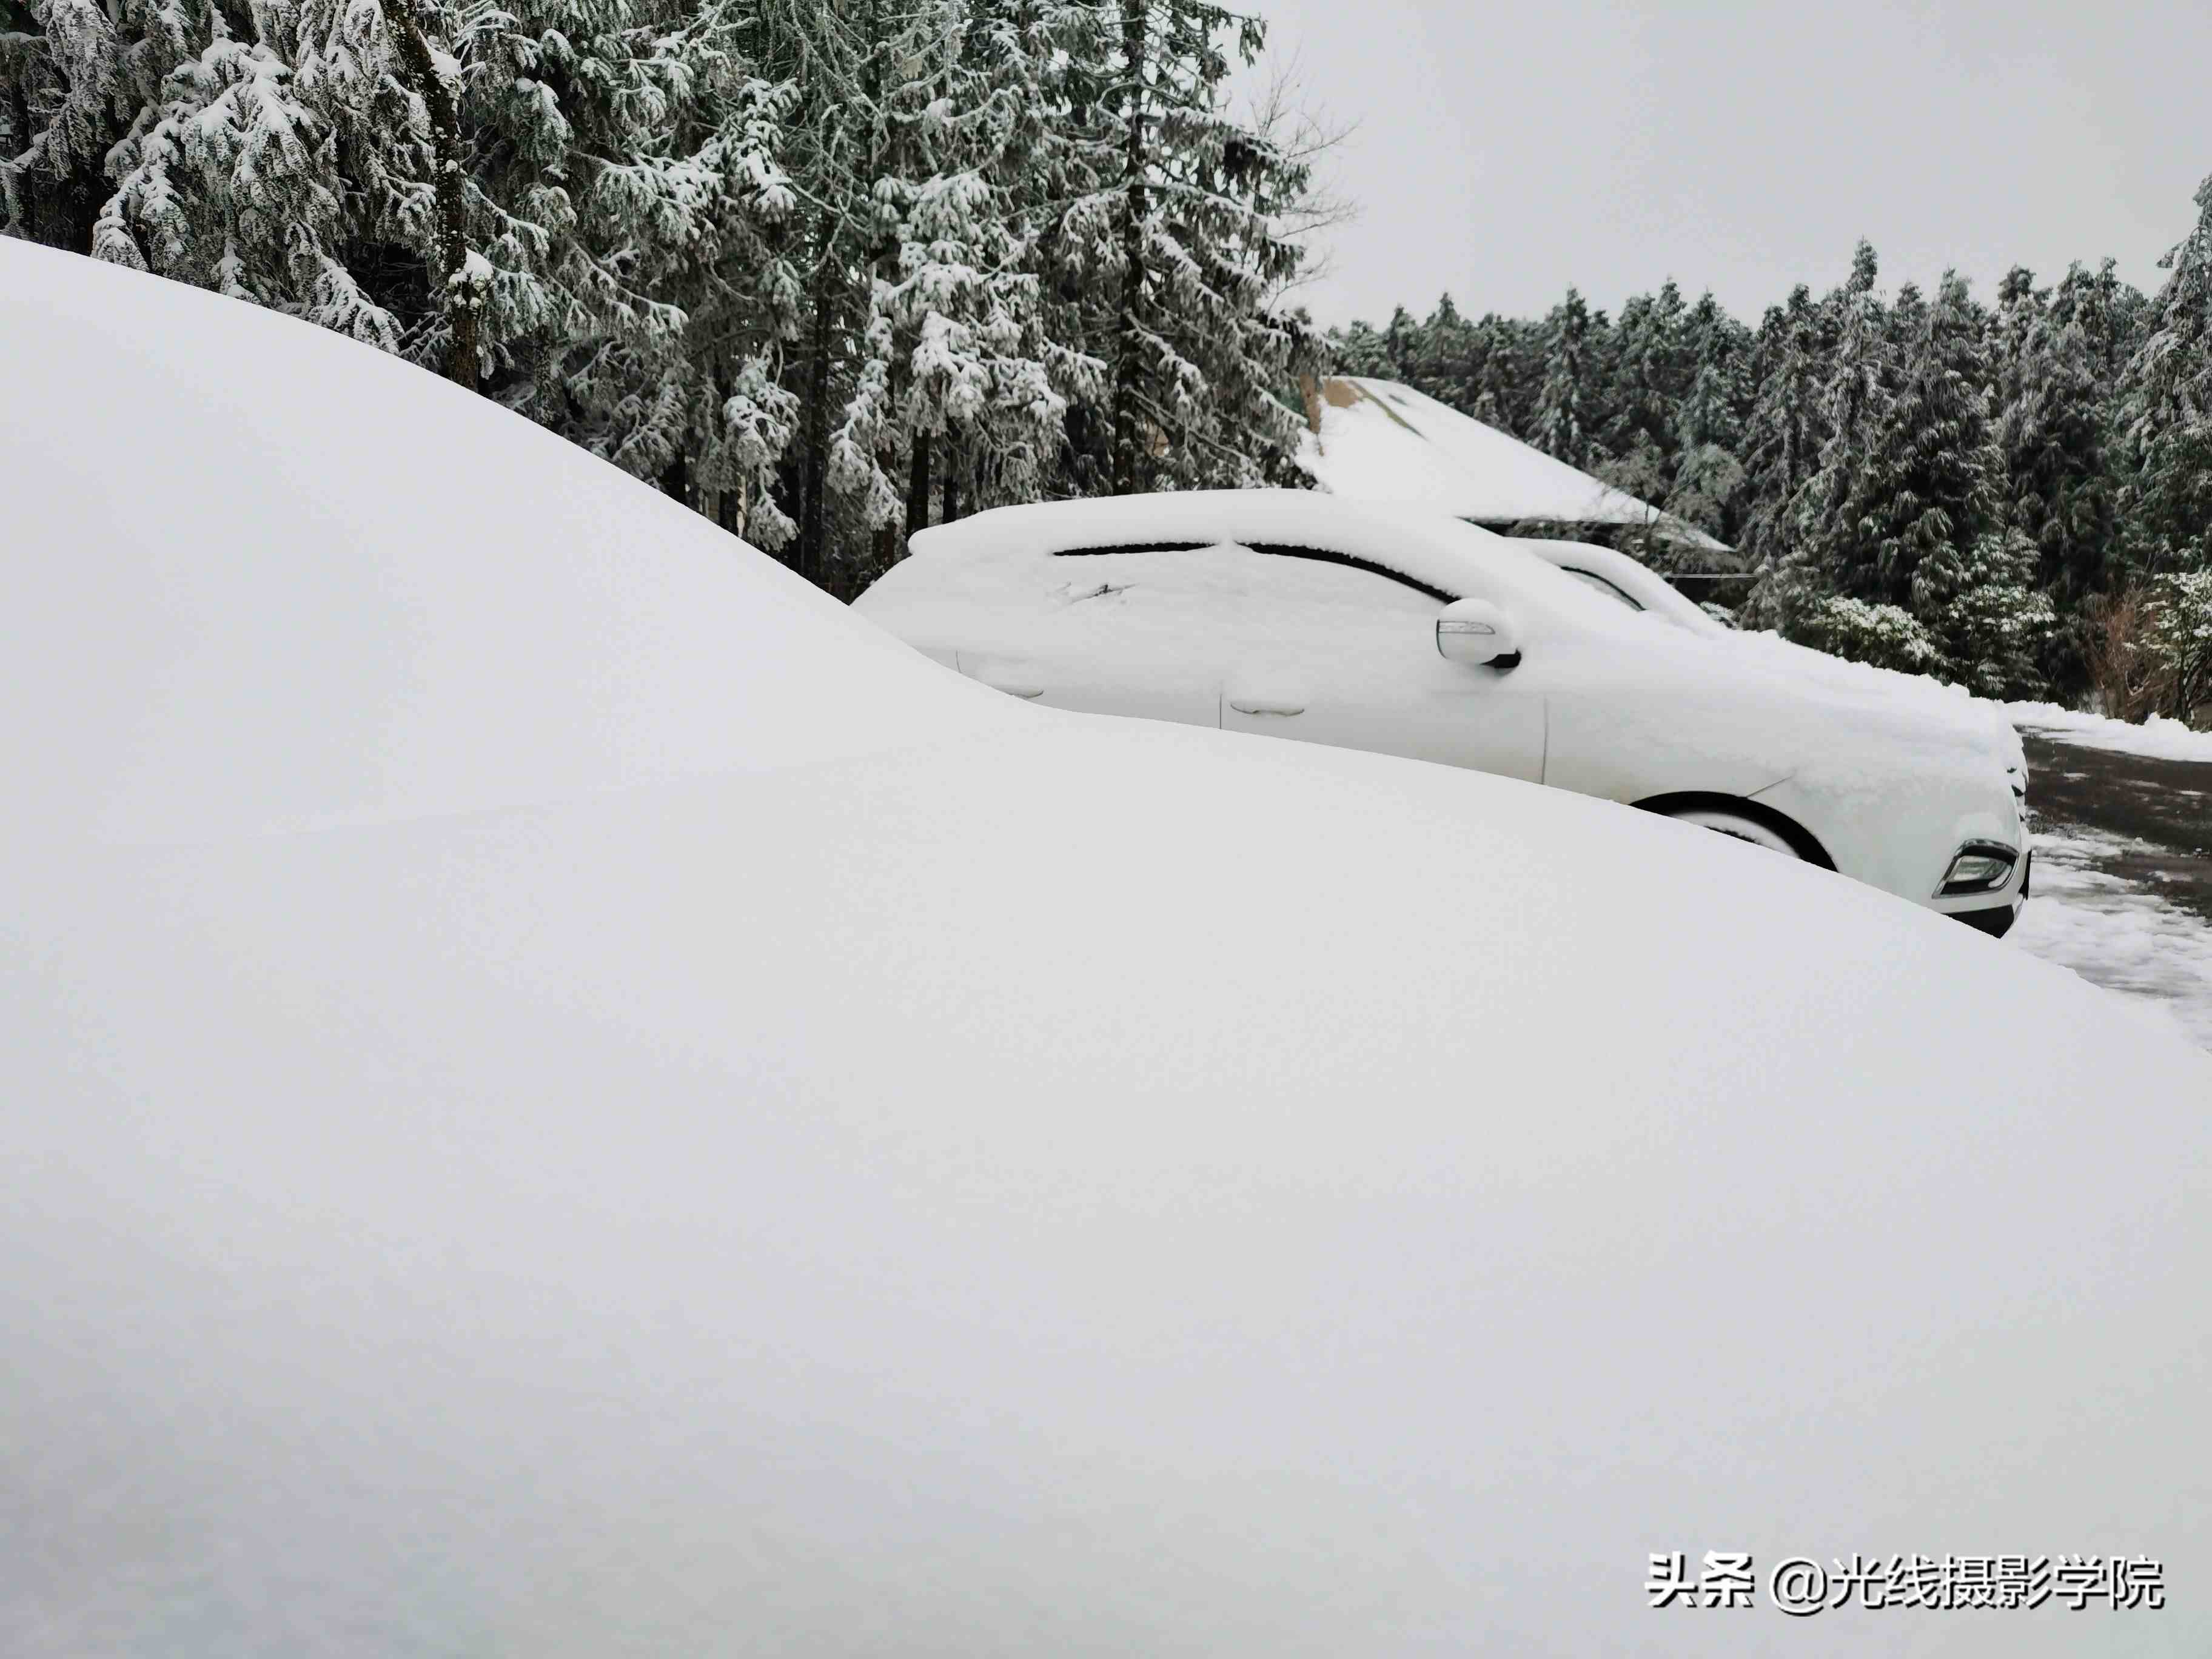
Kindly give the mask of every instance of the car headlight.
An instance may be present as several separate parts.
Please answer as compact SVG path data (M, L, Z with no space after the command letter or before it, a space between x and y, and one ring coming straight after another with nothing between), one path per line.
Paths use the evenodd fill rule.
M1938 897L1957 896L1990 891L2002 887L2008 882L2018 860L2018 850L1991 842L1969 842L1954 855L1937 893Z

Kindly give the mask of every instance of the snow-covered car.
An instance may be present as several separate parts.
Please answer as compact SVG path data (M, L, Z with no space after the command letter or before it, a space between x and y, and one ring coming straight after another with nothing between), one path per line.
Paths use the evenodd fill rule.
M1710 637L1726 637L1731 630L1649 567L1619 550L1582 542L1514 537L1509 544L1534 555L1632 611L1644 612L1698 635Z
M1176 493L998 509L916 535L913 552L855 601L860 611L937 659L986 684L1046 705L1274 735L1445 763L1640 806L1825 866L2001 936L2015 919L2031 880L2024 776L2008 752L2018 741L1964 702L1896 696L1885 686L1781 669L1728 634L1657 626L1513 541L1444 517L1296 490Z
M1848 883L1566 793L1383 757L1030 708L939 669L677 503L450 383L309 325L143 276L0 240L0 487L10 598L1 612L0 1190L0 1650L14 1659L167 1656L1309 1654L2091 1653L2212 1647L2212 1516L2199 1474L2210 1462L2212 1066L2081 981ZM1946 1558L2097 1551L2042 1612L1864 1611L1844 1572L1850 1601L1788 1623L1767 1601L1784 1558Z
M1938 720L1980 719L1988 725L2006 759L2016 791L2024 793L2028 777L2024 744L1999 704L1975 704L1965 690L1924 675L1906 673L1849 660L1788 641L1768 630L1738 630L1724 625L1646 564L1617 550L1586 543L1514 538L1510 545L1527 550L1633 611L1641 611L1706 638L1734 641L1768 668L1814 678L1852 696L1886 696L1932 708Z

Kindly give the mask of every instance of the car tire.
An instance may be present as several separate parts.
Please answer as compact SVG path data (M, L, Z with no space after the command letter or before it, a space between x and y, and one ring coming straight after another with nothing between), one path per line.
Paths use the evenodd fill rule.
M1774 828L1759 820L1720 808L1692 806L1668 811L1665 815L1684 823L1695 824L1794 859L1804 859L1803 852Z

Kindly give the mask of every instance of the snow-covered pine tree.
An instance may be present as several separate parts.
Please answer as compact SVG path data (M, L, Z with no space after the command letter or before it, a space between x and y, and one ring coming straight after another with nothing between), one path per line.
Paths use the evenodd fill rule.
M2152 306L2144 338L2126 365L2121 383L2124 553L2130 566L2139 572L2164 573L2212 568L2212 177L2197 191L2197 223L2161 262L2171 273Z
M1982 536L1996 525L2002 460L1995 443L1989 409L1990 367L1982 315L1959 274L1946 271L1933 302L1912 303L1902 294L1895 311L1902 372L1895 397L1881 418L1866 474L1875 487L1863 522L1880 592L1927 620L1968 583L1970 555Z
M112 185L94 224L89 252L100 258L209 287L279 309L396 352L422 343L424 319L445 319L449 299L465 309L471 294L446 283L466 264L466 251L440 241L437 153L431 112L410 84L415 67L402 62L398 35L380 5L331 0L270 0L236 21L220 7L192 12L173 63L105 160ZM443 39L421 44L434 74L456 62ZM443 113L452 115L452 83L437 81Z
M1746 413L1745 369L1752 349L1749 333L1726 314L1709 291L1692 307L1683 326L1690 384L1671 411L1677 454L1672 489L1662 503L1670 513L1723 541L1734 542L1739 534L1738 501L1748 474L1739 457Z
M906 418L908 433L945 438L945 478L970 510L1035 498L1052 486L1061 459L1069 399L1099 396L1107 381L1104 362L1079 347L1054 340L1045 327L1042 275L1037 268L1036 241L1045 216L1036 201L1054 141L1049 125L1062 100L1056 88L1065 11L1017 5L1011 16L975 32L971 65L974 126L915 204L897 299L917 331Z
M148 106L157 101L171 70L208 45L212 21L207 5L187 0L0 0L0 234L19 235L82 252L90 252L95 222L112 191L106 170L110 152Z
M1601 338L1601 349L1592 355L1590 380L1583 401L1585 417L1601 424L1591 471L1606 482L1650 503L1663 503L1672 489L1675 459L1671 399L1679 394L1681 307L1679 292L1670 281L1659 295L1635 295L1624 304L1620 319ZM1666 548L1645 528L1631 537L1631 549L1648 560Z
M1805 284L1797 286L1784 306L1769 307L1753 342L1753 378L1759 387L1743 431L1743 456L1747 472L1741 547L1758 562L1759 579L1744 610L1746 622L1761 627L1782 627L1804 597L1802 573L1792 561L1799 544L1798 525L1801 500L1816 470L1826 435L1821 422L1820 387L1825 352L1821 314Z
M1409 368L1409 383L1426 394L1449 402L1474 377L1474 333L1447 291L1421 327Z
M1538 397L1541 387L1542 339L1540 324L1506 320L1493 314L1486 316L1479 331L1482 377L1471 412L1526 441L1534 430Z
M1419 348L1420 325L1402 304L1393 308L1393 314L1380 335L1386 377L1403 382L1413 371L1413 364Z
M2093 272L2077 261L2058 284L2051 297L2052 312L2062 325L2079 325L2084 333L2093 372L2102 393L2109 398L2139 341L2152 303L2138 290L2117 277L2115 259L2106 257Z
M1356 321L1342 329L1331 331L1328 343L1328 367L1333 372L1358 377L1389 378L1393 369L1384 335L1365 321Z
M2002 466L2001 510L2008 531L2025 536L2036 552L2035 568L2026 579L2069 612L2079 612L2089 594L2101 590L2115 530L2113 497L2106 453L2106 411L2090 328L2078 291L2089 280L2077 264L2066 280L2077 291L2063 308L2021 267L2007 274L2000 288L1993 337L1993 405ZM2044 667L2072 690L2087 682L2086 641L2078 635Z
M1944 671L1978 695L1998 699L2034 699L2050 689L2042 668L2058 617L2050 595L2037 585L2037 550L2033 541L2021 529L1996 527L1982 535L1966 553L1954 591L1927 610L1926 626L1942 654Z
M1300 418L1285 393L1319 358L1317 343L1279 297L1304 257L1275 215L1304 198L1310 169L1230 112L1227 82L1234 59L1251 62L1265 40L1261 21L1203 0L1115 0L1091 11L1109 29L1087 49L1107 48L1103 63L1073 82L1061 149L1072 157L1061 177L1089 184L1048 221L1039 246L1049 334L1107 368L1103 399L1073 386L1066 487L1129 490L1293 481Z
M141 34L55 61L64 81L42 105L42 157L70 134L72 108L103 99L131 112L105 163L112 178L85 250L273 307L397 352L486 390L647 477L702 456L761 471L750 447L781 440L758 405L725 420L706 361L691 353L690 302L728 300L732 267L757 301L722 308L745 316L746 342L714 341L733 383L773 331L777 269L762 239L790 201L774 161L775 94L745 64L736 7L664 0L521 0L512 11L472 0L260 0L253 8L193 7L118 14ZM64 36L79 27L71 0L33 0Z
M464 108L471 125L471 219L491 275L485 296L483 352L494 395L576 441L772 546L789 533L766 486L789 431L790 409L769 386L779 343L793 325L797 282L781 250L798 198L780 160L791 88L763 75L754 7L720 0L516 0L506 23L471 55Z
M1571 287L1564 301L1552 312L1545 325L1542 378L1536 398L1530 441L1539 448L1573 466L1585 467L1599 458L1596 440L1597 413L1593 408L1593 368L1602 333L1578 289Z
M1881 598L1868 517L1869 500L1884 486L1869 472L1878 427L1887 412L1896 372L1886 308L1877 290L1879 260L1871 245L1863 240L1855 250L1850 276L1814 307L1802 288L1793 294L1788 312L1770 312L1762 336L1768 357L1766 385L1753 413L1753 465L1765 475L1747 531L1760 559L1759 579L1747 608L1748 618L1790 631L1811 606L1829 597Z
M1610 453L1624 457L1643 447L1656 453L1661 465L1661 485L1653 500L1662 500L1670 482L1677 447L1675 409L1688 391L1694 371L1689 360L1686 307L1676 283L1669 278L1656 295L1634 295L1625 303L1609 336L1608 422L1601 441Z
M853 592L903 551L903 532L979 506L1035 496L1059 458L1066 385L1097 388L1101 366L1042 331L1036 229L1068 185L1058 133L1066 76L1079 71L1097 9L1056 0L843 0L780 15L800 93L791 161L805 208L797 216L798 322L781 383L799 416L778 489L797 515L793 562L836 592Z

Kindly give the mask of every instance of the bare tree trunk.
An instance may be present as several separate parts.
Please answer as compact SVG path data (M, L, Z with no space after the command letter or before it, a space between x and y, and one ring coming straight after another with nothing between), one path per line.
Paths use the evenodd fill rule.
M957 465L949 455L943 479L941 522L948 524L954 522L961 516L959 480Z
M417 0L385 0L401 58L429 117L436 170L434 188L438 222L437 245L441 292L437 297L450 322L447 377L472 392L478 388L478 295L466 278L468 255L465 184L459 113L453 90L440 74Z
M1121 234L1123 267L1113 393L1113 490L1117 495L1134 493L1138 488L1139 369L1142 292L1145 281L1145 239L1146 153L1143 79L1146 54L1147 0L1123 0L1122 32L1127 83L1124 92L1125 146Z

